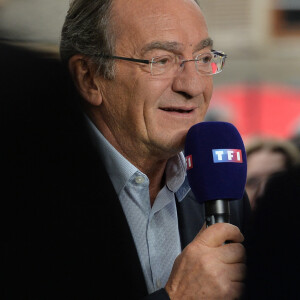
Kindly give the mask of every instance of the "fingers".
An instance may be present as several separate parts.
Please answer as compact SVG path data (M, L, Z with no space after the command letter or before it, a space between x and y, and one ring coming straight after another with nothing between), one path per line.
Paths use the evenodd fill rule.
M212 225L205 229L202 227L201 231L198 233L194 240L195 241L209 247L218 247L224 244L226 240L227 241L231 241L234 242L239 243L243 242L244 238L238 227L228 223L219 223Z
M169 279L165 288L171 299L239 299L243 290L244 285L243 282L246 276L246 260L245 247L241 244L244 238L237 226L227 223L218 223L206 228L206 224L194 239L183 251L176 259ZM232 243L224 244L228 240L232 241Z

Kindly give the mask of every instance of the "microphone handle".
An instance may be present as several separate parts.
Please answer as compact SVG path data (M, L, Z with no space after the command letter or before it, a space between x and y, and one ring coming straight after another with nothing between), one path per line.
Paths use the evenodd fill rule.
M216 223L230 223L230 209L229 200L217 199L219 200L214 200L206 201L205 204L205 218L207 226L207 227Z

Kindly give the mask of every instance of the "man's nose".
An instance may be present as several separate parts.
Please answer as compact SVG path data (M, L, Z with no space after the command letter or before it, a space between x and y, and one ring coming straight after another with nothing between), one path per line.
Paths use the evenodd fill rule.
M204 92L208 85L212 85L212 76L209 76L201 74L196 70L195 61L193 60L188 60L183 63L182 70L179 71L174 78L172 87L175 92L180 92L185 93L191 96L191 97L195 97Z

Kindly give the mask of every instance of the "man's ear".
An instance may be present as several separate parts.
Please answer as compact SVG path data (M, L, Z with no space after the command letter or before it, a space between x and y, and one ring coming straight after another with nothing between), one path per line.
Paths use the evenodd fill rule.
M93 105L98 106L102 103L102 96L101 89L99 84L99 80L97 81L97 77L95 76L95 72L93 67L91 63L87 59L87 58L82 55L77 54L70 58L68 66L72 77L79 92L84 99L88 102Z

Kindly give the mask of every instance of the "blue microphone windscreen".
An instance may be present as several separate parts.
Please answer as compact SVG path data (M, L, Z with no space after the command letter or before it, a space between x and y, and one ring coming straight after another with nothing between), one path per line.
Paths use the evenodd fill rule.
M184 151L187 164L187 175L190 186L198 201L203 202L213 200L224 199L233 200L242 198L245 187L247 171L247 165L245 149L243 141L237 129L231 123L223 122L201 122L191 127L187 134Z

